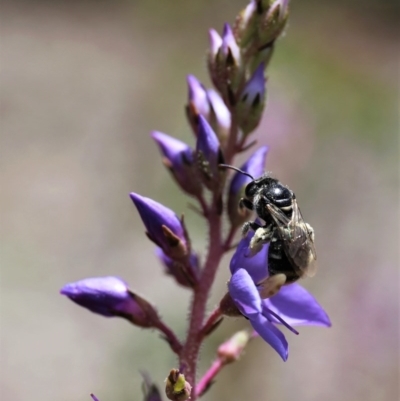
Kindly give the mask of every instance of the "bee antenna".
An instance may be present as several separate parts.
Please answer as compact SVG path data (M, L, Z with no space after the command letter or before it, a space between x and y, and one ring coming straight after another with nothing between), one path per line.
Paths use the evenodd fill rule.
M218 166L222 168L231 169L249 177L253 180L254 180L254 177L248 173L241 170L240 169L230 165L224 164L219 164Z

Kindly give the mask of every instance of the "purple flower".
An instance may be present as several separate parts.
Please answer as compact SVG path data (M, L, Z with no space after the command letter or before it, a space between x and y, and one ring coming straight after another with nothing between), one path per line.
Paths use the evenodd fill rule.
M239 66L241 62L240 48L237 43L232 30L229 24L225 24L222 37L222 44L221 49L222 53L225 57L228 63L229 64L233 64Z
M244 88L240 96L237 106L237 111L238 123L245 135L246 135L253 131L258 125L261 119L265 104L266 82L264 75L265 64L261 63L256 69Z
M256 150L249 158L240 168L243 171L249 174L256 179L260 177L264 173L266 158L268 151L268 146L263 146ZM232 179L229 189L229 193L233 195L239 194L241 190L247 184L251 181L251 178L243 174L236 172Z
M185 231L181 221L178 217L172 210L153 200L131 192L130 196L138 211L147 230L148 237L168 255L174 258L181 258L185 256L187 251Z
M163 156L164 165L168 168L175 179L182 189L188 193L195 196L201 193L202 189L201 183L197 180L194 180L193 177L196 173L196 168L193 157L193 149L183 142L163 133L154 130L151 135L157 144Z
M197 115L200 114L207 118L208 118L210 111L210 107L207 95L207 91L201 83L196 77L192 75L187 75L188 92L189 104L192 104Z
M230 183L228 194L228 200L227 204L228 208L228 214L231 224L236 227L242 224L249 219L250 211L246 210L240 210L238 206L240 198L243 196L243 190L246 184L250 183L251 178L238 172L234 174L234 175ZM265 163L268 150L268 146L264 146L255 151L246 162L242 165L240 169L255 178L259 178L264 172Z
M217 55L219 50L222 45L222 39L218 32L214 29L210 29L209 32L210 53L210 57L215 58Z
M154 322L158 320L156 312L146 301L129 290L126 283L118 277L109 276L105 277L87 278L79 281L67 284L60 290L61 294L66 296L71 300L77 304L88 309L92 312L107 317L124 317L133 323L142 327L152 327Z
M265 64L261 63L254 72L250 79L246 84L243 90L240 100L244 103L250 108L254 108L256 106L261 103L265 96L266 88L266 80L264 74Z
M220 148L220 144L217 136L205 118L200 115L199 118L199 129L196 150L200 163L199 163L202 175L205 179L204 182L209 188L213 188L213 183L218 182L219 174L219 170L218 165L224 162Z
M221 134L228 135L230 129L231 123L231 114L229 110L220 96L214 89L208 89L207 94L208 100L211 106L211 116L215 119L215 123L211 125L215 125L218 132L219 136L221 136Z
M262 299L260 295L262 283L268 276L268 245L264 246L260 252L252 257L248 257L248 246L253 234L249 233L239 244L230 264L232 277L229 283L229 292L234 302L242 314L247 317L257 333L279 353L283 360L287 359L288 346L285 337L272 323L282 323L292 331L291 325L308 325L331 326L330 320L325 311L307 291L296 283L282 287L278 293L269 299Z
M181 262L172 259L165 254L161 248L156 248L156 254L157 256L165 267L166 274L173 276L177 283L185 287L192 288L193 286L193 281L192 276L198 277L199 272L199 264L198 257L193 251L189 257L189 263L192 271L192 275L188 274L186 266Z

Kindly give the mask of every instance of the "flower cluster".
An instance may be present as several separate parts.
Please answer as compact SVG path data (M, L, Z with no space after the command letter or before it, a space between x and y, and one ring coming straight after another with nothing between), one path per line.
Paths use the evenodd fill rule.
M304 325L330 326L329 318L317 301L303 288L296 283L288 285L280 274L268 276L268 263L269 247L267 243L253 256L248 252L253 233L249 232L235 248L233 242L239 228L251 218L252 211L238 207L247 184L264 173L268 147L261 147L253 151L239 171L230 176L221 164L232 164L235 156L256 144L248 139L259 123L266 104L266 71L277 39L284 29L288 16L288 0L252 0L237 17L234 25L225 24L221 35L214 29L209 30L208 70L214 88L208 88L192 75L187 76L188 96L186 106L186 115L193 134L193 146L163 132L155 131L150 134L161 154L161 160L182 192L198 203L197 211L202 215L208 225L209 247L202 264L192 244L184 219L174 211L155 200L133 192L129 195L142 220L147 237L155 246L154 251L165 271L178 285L192 292L187 336L182 342L171 328L163 322L152 304L129 288L125 280L112 276L85 279L65 285L60 292L77 304L97 314L107 317L122 317L134 325L159 331L179 360L180 369L172 368L166 378L165 393L170 400L196 400L207 391L218 373L225 365L237 361L244 348L252 338L259 336L275 350L284 361L288 358L288 341L276 325L282 325L298 335L293 326ZM218 328L225 316L238 316L248 319L254 332L240 331L219 347L216 360L196 385L196 377L200 346L204 339ZM219 306L206 318L207 300L222 257L232 249L236 249L231 259L227 294L222 294ZM161 395L156 385L144 374L145 401L161 401ZM265 292L265 282L274 287L272 292ZM227 220L230 226L223 226Z

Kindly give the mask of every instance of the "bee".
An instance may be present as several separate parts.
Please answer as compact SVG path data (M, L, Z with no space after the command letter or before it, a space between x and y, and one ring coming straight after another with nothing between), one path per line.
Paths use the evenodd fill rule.
M239 201L239 209L244 208L255 211L258 217L264 221L263 226L256 221L245 222L241 230L244 237L252 229L254 233L249 245L250 256L254 255L261 250L265 244L269 244L268 257L269 282L263 283L265 295L277 292L272 288L277 282L280 286L292 283L305 276L313 276L316 272L316 252L314 242L314 230L309 224L305 222L298 206L296 196L291 190L276 179L267 174L255 179L249 174L235 167L227 165L220 165L226 168L230 168L250 177L252 181L245 186L244 198Z

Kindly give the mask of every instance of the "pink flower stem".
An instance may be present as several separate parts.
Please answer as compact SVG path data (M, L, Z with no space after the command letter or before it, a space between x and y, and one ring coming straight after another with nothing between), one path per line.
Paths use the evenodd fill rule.
M201 397L204 393L204 392L208 390L211 385L213 380L220 371L224 366L224 364L221 359L220 360L219 358L214 361L209 369L200 380L196 387L195 391L196 397Z

